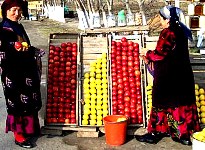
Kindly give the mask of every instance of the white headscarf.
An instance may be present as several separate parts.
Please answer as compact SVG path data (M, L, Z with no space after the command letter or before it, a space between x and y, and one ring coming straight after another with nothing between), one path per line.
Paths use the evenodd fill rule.
M183 29L185 34L187 38L191 41L193 40L191 30L188 28L187 27L184 23L185 23L184 15L181 9L180 8L169 5L168 6L164 6L164 7L160 9L160 14L167 19L177 22L178 22L182 29ZM174 17L176 18L171 18Z

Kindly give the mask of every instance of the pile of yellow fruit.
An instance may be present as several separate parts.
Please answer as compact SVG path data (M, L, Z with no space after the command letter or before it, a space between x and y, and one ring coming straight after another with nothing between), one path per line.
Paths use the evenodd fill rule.
M205 90L202 88L198 86L200 85L196 84L195 83L195 88L196 102L198 114L200 119L200 123L205 124Z
M102 56L95 61L90 62L90 65L89 72L85 73L84 76L83 87L84 103L83 108L82 125L94 125L101 126L103 123L103 118L108 115L109 111L108 110L108 87L107 68L107 54L102 52Z
M149 121L150 115L150 114L152 106L152 85L147 85L146 89L147 97L147 118Z
M202 131L194 133L193 135L193 139L194 138L199 141L204 142L205 142L205 127Z

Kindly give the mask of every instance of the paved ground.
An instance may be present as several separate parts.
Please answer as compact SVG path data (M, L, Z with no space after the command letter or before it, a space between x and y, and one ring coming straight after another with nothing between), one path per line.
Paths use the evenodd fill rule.
M191 146L185 146L178 143L173 142L170 138L166 138L161 141L155 145L146 144L138 142L131 136L127 138L127 142L123 145L119 147L113 147L106 145L105 140L105 136L103 135L98 138L76 138L76 132L65 132L67 133L61 136L53 136L45 135L37 139L36 142L37 146L32 149L39 150L96 150L180 150L192 150ZM50 33L57 32L68 31L66 32L73 31L71 32L78 31L73 29L73 26L76 26L76 20L73 20L65 24L61 23L54 22L49 20L45 21L22 21L25 28L29 35L31 41L34 46L48 50L48 38ZM6 112L5 107L4 95L3 97L2 87L0 85L0 150L19 150L20 148L14 144L14 141L12 133L6 134L4 133ZM44 70L42 78L42 92L43 102L45 107L46 85L46 77L45 72L47 65L47 55L43 59ZM41 126L44 126L43 122L44 114L44 107L43 107L40 113Z

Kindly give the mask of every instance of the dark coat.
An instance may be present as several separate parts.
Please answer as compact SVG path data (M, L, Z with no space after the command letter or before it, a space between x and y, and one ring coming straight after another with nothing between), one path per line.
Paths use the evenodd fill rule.
M195 102L194 76L193 75L192 69L190 64L188 46L188 39L184 36L183 31L179 29L177 32L173 32L170 28L167 28L162 31L159 38L156 49L153 51L148 51L147 56L146 56L149 60L154 62L154 70L153 93L153 103L152 101L153 106L164 108L176 107L194 104Z
M8 114L19 115L23 115L34 114L40 110L42 104L41 100L40 85L40 80L37 63L35 57L35 50L31 45L30 47L30 42L28 37L22 25L16 22L11 21L7 19L4 19L1 24L2 25L1 29L0 38L1 42L0 53L1 63L0 67L1 71L1 79L3 86L4 93L6 101L7 109ZM14 46L14 42L18 42L16 41L23 42L27 42L29 45L28 51L17 51Z

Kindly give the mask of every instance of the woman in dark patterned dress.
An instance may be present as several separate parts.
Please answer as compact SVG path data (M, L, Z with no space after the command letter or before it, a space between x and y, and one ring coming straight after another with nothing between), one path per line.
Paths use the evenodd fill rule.
M172 6L164 6L160 11L161 22L163 29L159 37L155 51L147 50L146 56L142 56L145 62L149 65L153 64L154 69L154 73L152 100L152 108L148 125L148 133L144 135L140 136L135 136L138 141L150 143L156 143L160 140L165 136L171 136L172 139L185 145L191 145L190 137L193 132L200 130L198 115L195 96L194 82L194 78L189 58L188 43L188 39L192 40L191 32L184 24L179 21L179 14L181 11L180 9Z
M38 112L42 106L40 88L40 71L37 62L40 56L38 52L40 52L39 50L31 46L29 39L22 25L18 22L21 17L22 13L22 0L5 0L1 6L2 12L3 21L1 23L0 38L1 42L0 53L0 61L1 79L5 96L8 115L7 114L6 127L6 132L11 131L14 133L15 143L20 146L26 148L32 148L33 146L28 137L40 134L40 126L38 116ZM21 42L23 46L18 47Z

